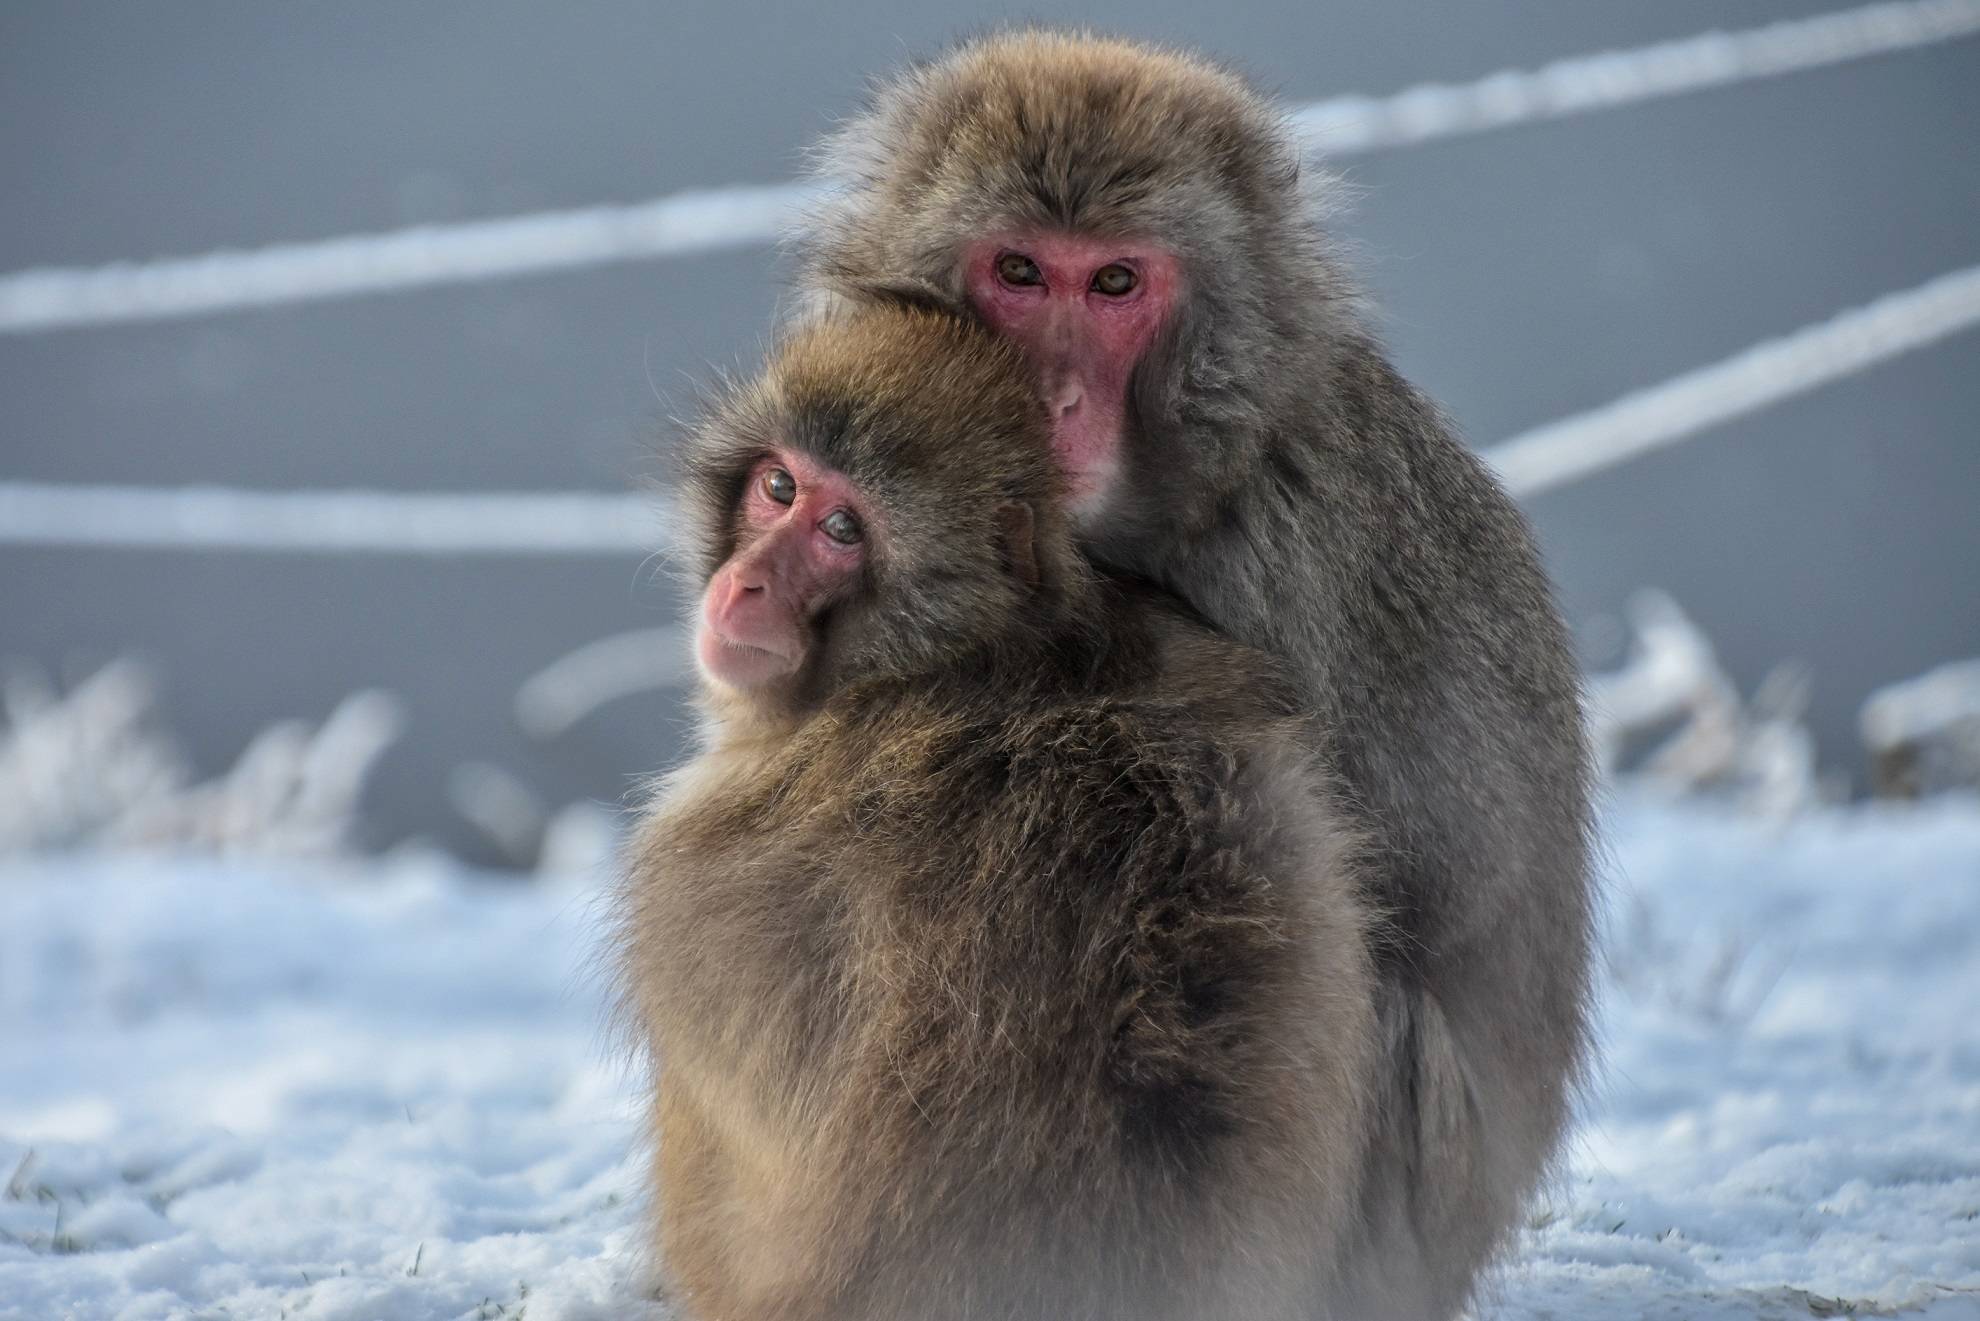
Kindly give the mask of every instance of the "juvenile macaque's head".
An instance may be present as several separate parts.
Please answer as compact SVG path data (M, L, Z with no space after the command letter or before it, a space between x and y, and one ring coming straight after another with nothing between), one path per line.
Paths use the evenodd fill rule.
M704 583L695 645L701 673L718 694L764 711L802 711L855 680L915 677L988 658L999 649L1035 645L1069 610L1086 583L1060 513L1063 481L1052 462L1046 424L1020 353L988 332L940 312L888 305L867 307L800 327L779 344L762 376L719 399L688 441L685 508L694 520Z
M831 143L823 167L845 184L822 211L808 245L809 279L827 293L905 286L976 316L1024 349L1048 417L1072 512L1084 530L1132 516L1171 536L1177 516L1206 521L1255 453L1255 436L1289 384L1277 369L1324 313L1324 279L1298 152L1276 109L1238 78L1200 58L1133 43L1051 31L1017 31L970 42L893 80Z

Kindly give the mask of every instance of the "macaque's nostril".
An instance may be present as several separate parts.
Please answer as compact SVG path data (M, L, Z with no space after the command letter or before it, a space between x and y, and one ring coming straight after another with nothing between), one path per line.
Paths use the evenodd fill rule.
M1082 402L1084 392L1080 382L1075 378L1068 378L1049 392L1048 406L1053 416L1063 416L1077 410Z
M767 583L763 581L750 581L740 573L731 573L721 595L725 609L733 609L753 595L760 595L766 591Z

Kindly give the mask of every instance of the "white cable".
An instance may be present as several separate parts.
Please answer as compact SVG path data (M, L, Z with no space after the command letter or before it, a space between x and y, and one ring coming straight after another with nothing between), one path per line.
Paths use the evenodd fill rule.
M344 237L93 268L42 268L0 277L0 333L151 319L507 277L570 268L707 252L774 241L820 190L814 185L791 183L688 191L633 205L607 206Z
M646 553L666 546L668 521L661 497L594 493L479 493L433 494L362 490L276 492L210 487L157 488L0 481L0 544L224 551L444 555L609 555Z
M1897 0L1735 32L1714 32L1634 49L1567 58L1533 71L1509 70L1463 84L1425 84L1382 98L1348 96L1321 102L1294 112L1293 123L1319 150L1329 155L1374 151L1606 109L1930 45L1980 32L1980 0Z
M788 183L688 191L632 205L596 207L89 268L41 268L0 276L0 333L171 317L706 252L770 242L786 232L826 189L816 184ZM1418 86L1387 97L1345 96L1298 107L1291 121L1321 152L1343 155L1470 134L1937 44L1980 32L1980 0L1894 0L1732 33L1712 33L1634 49L1563 59L1535 71L1507 70L1466 84Z
M1761 342L1722 361L1625 396L1609 404L1532 430L1483 453L1515 495L1530 497L1622 463L1644 453L1684 441L1713 426L1815 388L1980 324L1980 267L1972 265L1775 339Z
M517 723L532 737L547 740L561 735L596 709L622 697L656 688L686 685L694 674L689 633L678 626L663 626L613 635L587 644L551 663L523 683L513 700Z
M0 544L250 551L467 555L614 555L666 550L672 523L664 497L581 493L493 493L415 494L377 491L264 492L219 488L155 488L0 481ZM1980 324L1980 266L1973 266L1888 296L1585 413L1531 431L1483 452L1515 495L1532 497Z

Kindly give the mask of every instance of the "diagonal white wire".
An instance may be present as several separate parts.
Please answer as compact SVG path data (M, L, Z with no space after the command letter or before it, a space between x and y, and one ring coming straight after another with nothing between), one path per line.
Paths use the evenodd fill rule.
M476 281L622 262L695 254L773 242L821 191L816 184L790 183L687 191L641 203L540 213L509 218L410 229L93 268L42 268L0 276L0 332L34 332L64 327L137 321Z
M1483 455L1517 496L1530 497L1691 438L1711 427L1820 386L1980 324L1980 264L1955 271L1775 339L1764 341L1721 361L1623 397L1607 405L1538 428L1489 449Z
M689 631L679 626L663 626L612 635L587 644L559 658L524 682L515 695L513 707L519 726L534 738L547 740L560 736L595 709L623 697L655 688L685 685L694 674Z
M1737 32L1714 32L1634 49L1561 59L1534 71L1509 70L1463 84L1424 84L1384 98L1346 96L1318 103L1294 112L1295 126L1324 154L1347 154L1393 148L1622 106L1926 46L1980 32L1980 0L1899 0L1775 23Z
M442 555L619 555L667 549L671 522L664 497L583 493L419 494L373 491L275 492L212 488L151 488L0 481L0 544L230 551ZM1525 433L1483 453L1515 494L1530 498L1958 333L1980 325L1980 264L1892 294L1598 408Z
M767 243L787 232L825 187L802 182L692 190L630 205L605 206L88 268L41 268L0 276L0 332L18 333L182 316L699 253ZM1563 59L1533 71L1507 70L1467 83L1422 85L1385 97L1345 96L1298 107L1291 121L1317 150L1336 156L1403 146L1604 109L1935 44L1980 33L1980 0L1891 0L1731 33L1715 32L1643 47Z

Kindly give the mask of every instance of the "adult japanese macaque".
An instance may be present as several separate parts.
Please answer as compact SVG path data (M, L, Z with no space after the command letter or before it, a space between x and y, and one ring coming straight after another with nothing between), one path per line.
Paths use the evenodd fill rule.
M1353 856L1308 751L1296 695L1267 656L1215 635L1156 593L1096 577L1074 549L1046 419L1020 352L983 329L937 312L880 306L787 337L761 380L730 390L688 440L684 502L703 581L697 643L706 718L702 755L669 780L635 842L625 891L622 964L628 1011L656 1057L656 1238L673 1305L698 1321L1306 1321L1335 1314L1340 1255L1352 1238L1375 1052L1372 966Z
M1423 1321L1455 1313L1514 1226L1558 1149L1584 1056L1591 942L1589 783L1571 651L1526 526L1505 494L1371 338L1316 220L1319 188L1275 108L1236 77L1193 56L1079 35L1027 30L974 41L900 76L829 145L822 168L848 185L825 209L807 245L807 283L822 304L875 287L908 290L970 312L1024 349L1049 416L1082 547L1095 563L1176 593L1221 633L1288 662L1325 756L1374 846L1367 895L1388 917L1380 954L1383 1131L1365 1170L1355 1316Z

